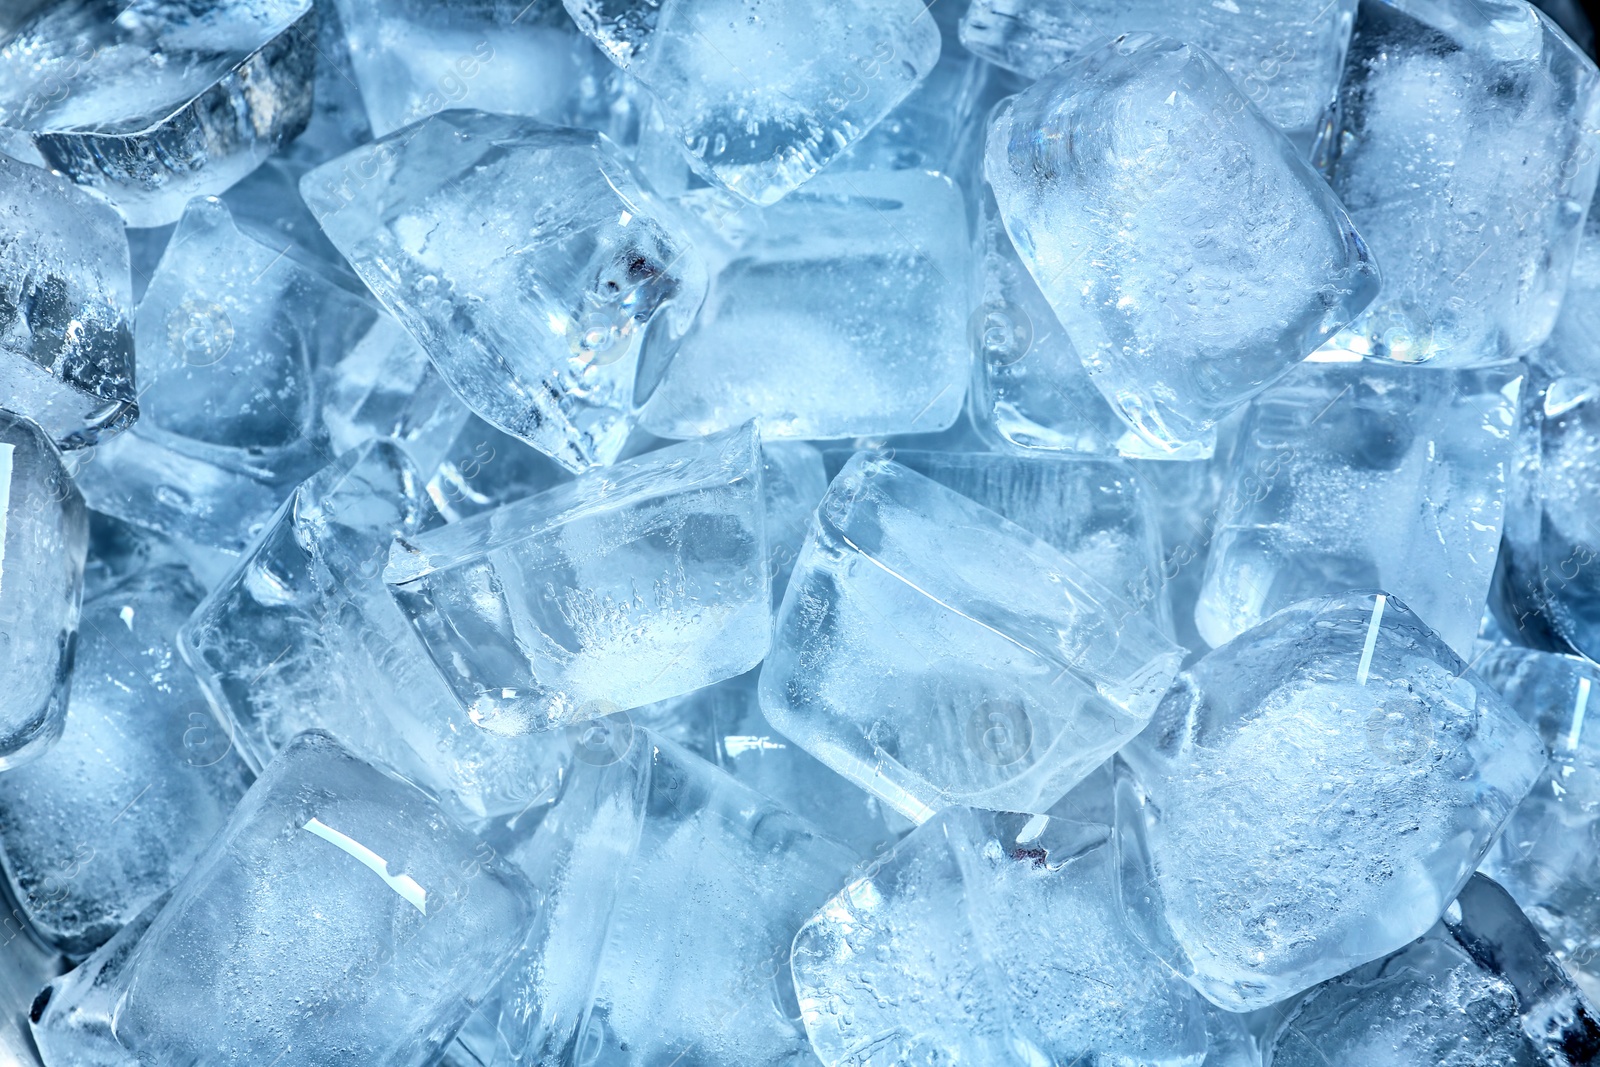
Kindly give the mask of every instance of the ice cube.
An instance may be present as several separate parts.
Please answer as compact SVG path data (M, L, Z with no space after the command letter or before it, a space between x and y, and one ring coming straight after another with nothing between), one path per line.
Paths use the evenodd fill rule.
M83 446L128 427L139 414L135 391L128 243L117 213L64 178L0 155L0 390L6 408L35 421L63 447Z
M1338 85L1358 0L1228 0L1216 3L1175 3L1151 0L974 0L962 22L961 38L966 47L982 57L1034 79L1100 43L1106 37L1130 31L1151 31L1189 43L1212 55L1245 94L1283 131L1308 146Z
M1474 876L1441 922L1402 950L1314 989L1299 1000L1274 1009L1275 1024L1267 1039L1264 1062L1273 1067L1408 1067L1425 1063L1465 1067L1576 1067L1600 1058L1600 1021L1505 891L1487 878Z
M1553 651L1600 655L1600 578L1594 564L1600 557L1600 535L1587 502L1600 487L1600 382L1574 377L1549 379L1536 372L1530 382L1523 408L1524 431L1519 435L1517 461L1491 605L1502 627L1519 643Z
M780 600L810 524L812 514L825 493L829 482L821 452L809 443L794 441L764 442L762 449L763 481L771 579L774 605Z
M1547 17L1522 0L1370 0L1361 6L1335 114L1318 149L1323 170L1386 270L1383 293L1336 343L1341 349L1403 361L1464 365L1527 354L1548 336L1557 315L1586 209L1600 174L1600 72Z
M666 438L692 438L760 417L765 436L810 439L937 431L949 427L961 413L970 360L964 332L967 283L965 210L955 184L939 174L909 171L827 174L753 219L754 233L715 274L705 306L681 343L647 341L636 391L643 428ZM751 353L767 351L777 337L784 343L770 358L751 358Z
M698 174L757 204L770 205L803 184L880 121L934 67L940 52L940 31L920 0L829 0L753 5L746 0L712 0L708 3L662 0L563 0L579 28L654 95L670 129Z
M536 915L535 896L525 877L452 820L415 786L362 763L326 734L311 732L296 739L259 778L220 833L135 940L116 937L76 971L50 986L33 1007L34 1033L47 1064L236 1063L307 1067L375 1061L406 1067L429 1065L508 965Z
M380 138L425 117L452 107L526 116L570 126L585 80L598 81L615 72L596 48L580 35L557 0L466 0L445 5L419 0L379 5L363 0L335 0L348 40L351 62L375 132Z
M299 487L246 558L200 605L182 632L183 654L201 678L214 709L252 765L260 769L302 729L326 729L365 758L389 766L436 793L464 820L518 811L559 780L568 751L543 739L497 739L473 727L389 595L381 575L392 539L425 529L432 517L416 468L394 443L380 440L347 454Z
M1499 548L1523 372L1520 363L1470 370L1425 370L1369 361L1355 364L1306 363L1253 402L1234 456L1227 493L1243 505L1227 514L1213 542L1195 619L1208 644L1218 647L1286 606L1308 598L1366 588L1387 589L1405 601L1459 656L1470 657Z
M109 198L132 226L151 227L176 222L190 197L219 194L300 132L310 118L317 40L312 0L224 0L202 5L146 0L115 4L100 0L50 0L0 39L0 151L61 173Z
M637 849L620 889L598 973L594 1011L579 1042L606 1063L621 1066L668 1063L689 1053L697 1067L735 1067L803 1061L807 1053L790 974L790 945L796 929L843 884L856 855L782 807L666 741L638 731L636 740L649 784Z
M643 187L622 155L601 135L508 116L453 110L434 115L307 173L300 190L330 238L384 304L425 349L456 392L479 416L577 470L616 460L628 435L638 349L647 333L665 354L701 304L706 286L705 268L668 209Z
M633 724L649 729L653 736L667 738L717 766L744 784L788 808L824 833L867 855L883 850L903 832L903 819L885 809L881 802L775 730L760 710L756 671L683 696L636 709L626 715Z
M1142 440L1128 428L1096 386L1040 288L1017 253L999 215L992 191L984 188L975 254L981 276L981 301L968 323L969 340L976 357L972 407L982 430L1004 448L1087 454L1115 454L1120 446L1137 455L1146 450ZM1210 441L1202 439L1186 456L1209 453Z
M1214 1003L1233 1012L1263 1007L1403 946L1437 921L1545 767L1539 737L1399 600L1385 594L1350 593L1291 606L1196 662L1167 694L1145 734L1120 752L1138 777L1119 784L1118 817L1129 852L1123 896L1132 922L1152 946Z
M1554 376L1572 375L1600 380L1600 213L1591 202L1574 256L1564 300L1548 341L1538 350L1535 360Z
M922 826L821 909L795 936L793 963L800 1008L814 1050L824 1064L1076 1062L1199 1065L1207 1039L1199 997L1145 950L1125 928L1114 904L1115 863L1108 828L1037 816L1008 815L953 808Z
M1046 543L965 497L892 461L863 452L845 466L822 501L778 614L773 650L761 670L761 705L768 719L789 738L917 823L950 804L1042 813L1144 726L1182 655L1156 627Z
M1591 846L1600 823L1600 735L1589 720L1591 694L1600 687L1600 669L1585 659L1501 645L1485 651L1474 662L1474 669L1539 732L1552 758L1548 770L1515 812L1482 868L1508 890L1550 943L1556 955L1592 998L1600 998L1600 862Z
M893 460L990 509L1056 549L1083 572L1170 634L1171 620L1162 578L1160 534L1153 505L1132 467L1112 458L1074 457L1049 458L894 449Z
M558 463L521 440L499 430L471 414L428 477L427 492L438 512L451 523L476 515L572 481L574 476Z
M332 459L313 384L319 369L337 362L371 327L382 312L366 298L341 287L320 270L294 256L291 244L266 245L238 227L220 200L198 198L189 205L138 309L135 337L139 360L141 420L135 429L98 446L80 461L77 477L91 506L135 525L236 553L245 549L296 485Z
M176 882L224 823L251 780L250 774L212 718L195 679L178 658L175 634L203 595L185 568L169 564L141 570L84 598L69 706L62 738L38 760L0 775L0 855L14 896L35 932L65 953L82 956L96 948Z
M328 429L331 452L339 455L369 440L388 437L403 447L421 473L431 473L438 467L465 426L471 413L460 403L421 348L390 316L379 316L365 336L336 364L327 370L322 389L322 419Z
M1054 71L1001 107L991 125L985 168L1008 232L1102 394L1151 448L1176 454L1334 335L1372 301L1379 285L1377 269L1341 205L1318 175L1204 51L1166 38L1135 32L1117 38Z
M759 439L753 423L736 430L653 452L488 513L396 542L385 573L390 589L473 722L500 734L552 729L682 694L749 670L762 660L769 643L770 586Z
M60 737L66 712L81 600L89 528L84 502L49 438L34 422L0 409L0 620L0 676L6 680L0 699L0 772L42 755Z

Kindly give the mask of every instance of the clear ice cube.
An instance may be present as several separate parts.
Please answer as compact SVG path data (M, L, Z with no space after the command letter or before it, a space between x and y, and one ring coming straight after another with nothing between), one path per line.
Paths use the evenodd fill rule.
M59 172L109 198L132 226L151 227L176 222L190 197L219 194L303 130L310 116L318 36L311 0L224 0L203 4L148 0L50 0L0 39L0 151Z
M940 30L920 0L784 0L761 3L749 0L563 0L574 21L618 65L652 92L672 133L698 174L757 204L771 205L804 183L864 135L914 89L940 58Z
M68 712L62 738L40 758L0 775L0 857L13 894L36 933L59 950L81 957L96 948L178 881L225 822L252 778L212 719L196 681L177 656L176 633L202 596L186 568L170 564L142 570L86 596L82 609Z
M829 481L821 452L809 443L797 441L764 442L762 449L763 478L769 558L774 605L780 600L810 524L812 514L824 495Z
M257 780L221 831L163 904L41 994L32 1011L33 1031L48 1067L196 1063L324 1067L378 1062L403 1067L430 1065L509 964L537 914L536 894L521 873L444 814L421 789L361 762L326 734L313 732L298 737Z
M1353 589L1381 588L1395 593L1462 657L1470 657L1495 567L1512 465L1523 371L1519 363L1471 370L1421 369L1369 361L1353 364L1306 363L1253 402L1237 443L1225 495L1240 502L1218 525L1195 618L1200 635L1217 647L1294 602Z
M327 234L381 301L425 349L456 393L483 419L537 447L575 471L616 460L628 435L638 351L647 334L666 352L704 299L707 274L699 256L682 235L671 211L642 186L628 163L603 135L514 117L450 109L312 170L302 179L301 192Z
M367 297L345 289L320 270L296 257L289 241L268 245L236 225L227 207L216 199L195 199L186 210L138 308L135 336L139 362L141 418L135 429L103 443L81 459L76 476L91 507L150 530L237 553L249 545L297 484L332 459L314 384L319 370L340 360L382 315Z
M573 481L573 475L558 463L521 440L495 428L474 415L469 416L462 428L448 444L444 454L430 474L426 490L436 509L447 521L455 522Z
M274 518L260 541L194 612L181 634L184 656L198 674L219 720L254 767L263 768L300 730L325 729L367 759L385 764L437 793L452 811L467 819L519 811L559 780L568 751L548 739L499 739L473 727L431 662L381 579L391 541L424 529L433 517L415 467L395 443L379 440L347 454L299 487Z
M366 0L336 0L350 53L350 60L376 136L382 137L439 111L454 108L527 116L562 125L580 125L570 120L581 104L582 85L616 73L598 50L578 33L558 0L462 0L447 4L416 0L379 4Z
M0 675L6 682L0 697L0 772L37 758L60 737L66 712L83 586L83 572L88 540L88 521L84 501L51 441L36 423L0 409L0 620Z
M1187 42L1211 54L1245 94L1282 130L1307 146L1338 86L1358 0L1228 0L1224 3L1167 2L1151 0L974 0L962 22L961 38L966 47L982 57L1034 79L1114 35L1131 31L1149 31Z
M472 721L498 734L548 730L666 699L745 672L761 661L769 644L770 584L760 443L753 423L736 430L660 450L444 528L404 537L393 548L385 575L391 591Z
M761 704L766 717L785 735L916 823L952 804L1042 813L1144 726L1182 657L1160 630L1055 549L966 497L891 461L863 452L844 466L819 508L777 617L773 649L761 671Z
M822 908L795 936L793 966L802 1015L817 1056L827 1065L939 1063L1098 1063L1198 1067L1205 1055L1206 1035L1200 998L1144 949L1125 927L1114 903L1115 860L1109 828L1037 816L999 814L954 808L925 824Z
M109 207L62 177L0 155L0 390L6 408L37 422L63 447L82 446L125 429L139 415L135 389L128 243L119 217Z
M826 174L751 220L753 232L715 273L703 309L682 340L647 341L636 391L642 427L661 437L692 438L760 418L765 436L813 439L939 431L952 425L961 413L971 358L964 333L967 283L965 209L955 185L944 176L917 170Z
M1167 694L1145 733L1120 752L1138 777L1119 782L1118 817L1126 852L1123 902L1141 935L1209 999L1232 1012L1261 1008L1399 948L1436 922L1544 769L1546 756L1536 734L1437 636L1398 600L1382 593L1351 593L1296 604L1197 661Z
M1211 427L1333 336L1371 302L1379 287L1377 268L1341 205L1321 178L1203 50L1162 37L1136 32L1117 38L1054 71L1001 107L991 124L985 167L1007 230L1101 393L1152 449L1176 454L1195 445Z
M1263 1053L1267 1067L1408 1067L1425 1064L1447 1067L1577 1067L1600 1059L1600 1020L1503 889L1482 875L1473 877L1440 923L1402 950L1314 989L1302 998L1276 1009Z
M1600 686L1600 669L1586 659L1500 645L1485 651L1474 660L1474 669L1539 732L1552 759L1547 771L1516 810L1482 868L1515 898L1589 996L1600 1001L1600 859L1591 845L1600 829L1600 734L1589 721L1590 698Z
M1584 217L1600 174L1600 72L1545 15L1523 0L1372 0L1362 4L1335 113L1317 152L1325 173L1385 269L1384 290L1361 318L1335 340L1340 349L1402 361L1465 365L1526 354L1548 337L1558 312Z

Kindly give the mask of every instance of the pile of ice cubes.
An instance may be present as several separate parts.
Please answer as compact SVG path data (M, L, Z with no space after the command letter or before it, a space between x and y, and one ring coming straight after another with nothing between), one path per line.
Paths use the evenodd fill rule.
M0 864L4 872L0 1060L51 1067L1582 1067L1600 1060L1600 726L1584 726L1600 675L1600 92L1591 30L1574 5L1470 0L8 0L0 9Z

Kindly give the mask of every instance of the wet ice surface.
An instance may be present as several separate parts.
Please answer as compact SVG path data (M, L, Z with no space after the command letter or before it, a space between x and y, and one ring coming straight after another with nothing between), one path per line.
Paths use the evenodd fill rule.
M1592 690L1600 680L1600 219L1600 70L1523 0L938 0L11 0L0 8L0 898L0 1060L36 1067L1574 1067L1600 1062L1600 924ZM1572 4L1549 4L1575 40L1593 41Z

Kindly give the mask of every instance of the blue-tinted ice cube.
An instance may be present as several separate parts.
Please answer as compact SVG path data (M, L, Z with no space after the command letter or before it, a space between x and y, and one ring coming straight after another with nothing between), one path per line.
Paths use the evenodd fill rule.
M1234 0L1223 3L1172 2L1153 0L974 0L962 22L962 43L982 57L1035 79L1114 34L1143 30L1159 33L1202 48L1216 59L1245 94L1280 128L1307 146L1338 86L1357 0Z
M1335 113L1319 147L1320 164L1385 270L1383 293L1336 343L1353 352L1410 362L1428 361L1464 365L1526 354L1546 338L1557 316L1583 220L1600 172L1600 72L1545 15L1523 0L1370 0L1362 4Z
M1298 1000L1276 1008L1263 1051L1268 1067L1412 1067L1423 1064L1468 1067L1576 1067L1600 1058L1600 1020L1504 889L1480 874L1469 881L1440 923L1402 950L1318 987Z
M772 204L812 177L883 118L936 63L940 50L939 28L919 0L783 0L761 3L737 0L563 0L580 28L657 98L668 127L698 173L757 204Z
M1435 923L1545 767L1545 754L1537 736L1450 648L1399 601L1384 594L1352 593L1296 604L1197 661L1168 693L1144 734L1120 753L1138 777L1119 784L1118 815L1129 855L1122 900L1150 943L1214 1003L1233 1011L1258 1009L1399 948Z
M65 448L85 445L126 428L139 414L135 395L128 243L119 217L101 201L61 177L0 155L0 395L6 408L35 421Z
M1136 32L1117 38L1045 76L996 112L988 141L986 171L1011 239L1103 395L1150 447L1172 453L1201 440L1208 429L1329 339L1371 302L1378 289L1378 271L1349 218L1326 184L1204 51L1166 38Z
M146 0L53 0L42 4L7 35L0 34L0 148L10 155L60 172L106 196L133 226L161 226L178 220L188 198L223 192L301 131L310 117L317 39L311 0L230 0L201 4Z
M1109 828L1038 816L1000 814L955 808L926 823L820 910L795 936L794 969L802 1016L818 1057L830 1067L859 1064L1073 1062L1199 1065L1207 1039L1199 997L1144 949L1123 924L1114 902L1115 861Z
M139 365L141 417L136 429L99 445L80 461L77 477L91 506L135 525L236 553L244 549L300 481L332 459L314 388L317 372L341 359L372 326L382 312L364 295L344 289L318 268L300 260L287 240L273 246L240 228L218 199L191 201L139 306L135 334Z
M455 110L431 116L306 174L301 191L329 237L376 295L426 350L450 385L479 416L577 470L616 460L628 435L638 349L648 333L666 355L703 300L707 278L700 257L681 234L670 210L641 185L628 163L603 135L513 117Z
M845 466L823 499L778 614L773 650L761 670L761 704L769 721L792 740L917 823L949 804L1043 812L1142 728L1176 670L1180 652L1155 626L1046 543L967 498L896 463L863 452Z
M966 245L964 208L954 183L939 174L911 171L827 174L765 212L750 211L753 232L715 274L705 305L682 341L647 342L636 392L643 428L667 438L692 438L760 418L765 436L813 439L939 431L953 424L962 410L970 360L966 337Z
M381 574L391 541L426 528L432 517L416 468L393 442L378 441L347 454L300 486L275 516L260 541L196 610L182 632L183 654L199 675L218 717L253 766L261 768L302 729L324 728L364 757L388 766L436 792L453 811L470 820L520 810L559 777L568 752L540 739L497 739L473 727L388 593Z
M111 941L79 969L52 985L34 1006L33 1030L48 1067L161 1063L254 1064L301 1067L380 1062L401 1067L424 1067L434 1061L481 997L491 990L531 926L538 905L527 878L453 821L421 789L359 761L325 733L305 733L283 751L249 791L222 830L144 929Z
M83 585L83 572L88 540L88 521L84 502L48 436L32 421L0 409L0 620L0 676L6 680L0 699L0 771L38 757L61 735L66 709Z
M214 722L193 676L178 657L175 635L202 595L185 568L169 564L142 570L86 597L81 613L69 709L62 738L38 760L0 775L0 855L14 895L35 932L64 952L84 956L176 883L224 823L252 777Z
M399 604L473 722L500 734L548 730L685 693L754 668L769 644L770 583L760 447L754 423L723 434L663 449L448 527L405 537L394 546L385 575Z
M1211 547L1196 619L1200 635L1218 647L1286 606L1313 597L1366 588L1385 588L1401 598L1461 656L1470 656L1499 549L1523 372L1520 363L1472 370L1422 370L1369 361L1355 364L1306 363L1253 402L1235 450L1225 496L1240 503L1223 518Z

